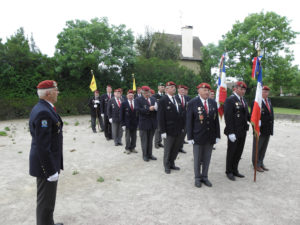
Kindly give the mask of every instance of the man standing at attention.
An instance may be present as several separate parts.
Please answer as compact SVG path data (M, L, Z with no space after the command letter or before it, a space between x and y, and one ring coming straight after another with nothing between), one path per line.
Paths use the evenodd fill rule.
M33 108L30 115L29 125L32 138L30 154L29 160L30 164L29 172L31 176L37 177L37 202L36 215L37 225L54 225L53 214L55 206L57 186L60 170L63 170L63 138L62 131L63 123L60 117L57 113L54 105L57 101L57 97L59 93L56 82L52 80L46 80L39 83L37 87L37 93L40 100ZM63 225L59 223L55 225Z
M244 82L238 81L235 85L233 94L227 98L224 104L224 112L225 124L226 124L224 132L228 139L226 162L226 174L229 180L235 181L235 177L243 178L245 175L240 174L238 169L238 165L241 158L246 138L247 131L249 130L249 126L247 122L251 119L250 118L248 108L246 101L243 97L245 94L247 86Z
M197 86L198 92L198 96L189 101L187 112L187 121L186 125L187 133L187 137L189 144L193 144L194 166L195 182L195 186L199 188L201 187L201 182L203 182L206 186L211 187L212 185L208 178L208 171L211 158L212 151L213 145L219 141L220 137L220 129L217 105L215 101L209 98L210 85L206 83L202 83Z
M164 96L165 88L164 84L163 83L159 83L158 86L158 92L151 97L153 97L157 100L156 101L158 105L159 103L160 98ZM159 131L159 130L158 126L157 129L155 131L154 140L155 148L157 148L157 149L161 147L164 147L162 143L161 135Z

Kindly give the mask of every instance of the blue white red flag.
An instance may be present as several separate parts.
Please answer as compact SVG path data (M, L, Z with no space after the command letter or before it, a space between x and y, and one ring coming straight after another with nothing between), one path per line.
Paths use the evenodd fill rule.
M216 100L218 108L219 115L222 119L222 117L224 113L224 103L227 97L227 91L226 78L225 59L225 54L223 54L220 61L219 71L218 86L216 93Z
M251 122L254 127L254 130L257 138L259 136L260 132L259 122L261 117L261 113L262 97L262 86L263 88L262 79L262 73L261 58L263 57L259 56L261 57L255 57L253 61L252 75L252 79L253 78L257 77L257 86L255 99L253 109L252 108Z

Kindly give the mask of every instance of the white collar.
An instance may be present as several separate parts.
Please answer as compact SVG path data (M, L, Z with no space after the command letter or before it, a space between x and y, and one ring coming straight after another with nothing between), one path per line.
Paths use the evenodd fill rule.
M51 105L53 107L55 106L50 102L46 100L45 101Z

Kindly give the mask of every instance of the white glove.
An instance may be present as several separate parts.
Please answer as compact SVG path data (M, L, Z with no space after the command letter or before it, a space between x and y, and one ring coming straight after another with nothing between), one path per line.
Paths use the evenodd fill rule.
M101 114L101 117L104 117L104 114Z
M259 127L261 127L261 120L259 120Z
M95 103L94 108L97 108L97 104L96 105Z
M231 142L235 142L236 141L236 137L235 134L229 134L228 137L229 138Z
M216 138L216 145L220 140L220 138Z
M57 172L46 179L50 182L54 182L58 180L59 176L58 172Z
M127 130L126 129L126 126L122 126L123 131Z
M162 135L161 133L161 138L164 139L166 139L167 135L168 134L164 133Z
M158 104L155 102L154 108L156 112L158 109Z
M112 118L111 119L110 117L109 122L112 123Z
M94 100L94 103L100 103L100 101L98 100Z
M188 140L188 144L194 144L194 140Z

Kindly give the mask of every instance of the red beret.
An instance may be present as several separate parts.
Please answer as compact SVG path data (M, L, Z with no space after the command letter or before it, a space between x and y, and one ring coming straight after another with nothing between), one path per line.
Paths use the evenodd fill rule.
M116 89L115 88L114 92L121 92L120 88Z
M57 88L57 82L53 80L45 80L41 82L40 82L37 87L37 89L44 89L53 88Z
M179 85L177 86L178 90L180 88L185 88L185 86L183 85Z
M184 85L184 89L188 90L189 88L188 87Z
M150 89L151 94L155 94L155 91L152 89Z
M134 91L130 89L130 90L127 91L127 94L134 94Z
M99 91L97 90L93 93L99 93Z
M143 86L140 88L144 91L149 91L150 89L150 87L148 86Z
M176 86L176 84L172 81L170 81L166 83L166 86L172 86L172 85Z
M209 88L207 89L211 90L211 88L209 84L205 83L202 83L198 85L197 88L197 89L202 88Z
M261 90L265 90L269 91L271 89L267 86L263 86L263 89Z
M238 86L246 89L247 87L247 85L242 81L238 81L236 84L237 88Z

